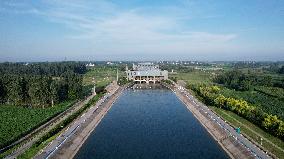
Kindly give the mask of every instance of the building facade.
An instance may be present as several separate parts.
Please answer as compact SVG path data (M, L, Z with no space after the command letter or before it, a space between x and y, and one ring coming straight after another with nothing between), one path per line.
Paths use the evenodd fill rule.
M166 70L161 70L159 69L159 65L156 65L152 63L138 63L136 66L134 63L132 69L128 70L127 66L126 68L127 80L132 80L136 83L158 83L162 80L167 80L168 78L168 71Z

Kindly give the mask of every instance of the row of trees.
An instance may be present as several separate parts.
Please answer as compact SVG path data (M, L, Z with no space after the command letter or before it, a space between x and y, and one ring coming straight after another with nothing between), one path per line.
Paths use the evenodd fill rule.
M86 67L84 63L76 62L52 62L32 63L16 63L7 62L3 63L0 63L0 73L3 74L12 74L21 75L25 74L32 75L43 75L56 76L60 76L64 73L70 71L79 74L83 74L87 71Z
M283 74L284 74L284 63L272 63L274 64L270 64L269 67L264 68L264 70L265 70L276 73Z
M284 140L284 122L281 120L275 115L268 114L263 111L257 107L250 104L244 100L227 97L226 97L219 93L220 88L216 86L209 86L191 85L190 88L191 89L198 93L197 94L203 98L206 104L213 105L220 108L231 111L243 117L261 127L270 133Z
M233 89L241 91L246 91L251 89L252 87L252 85L264 86L268 86L283 87L283 81L273 81L272 77L270 76L258 76L252 73L253 74L246 74L238 70L231 70L233 71L228 71L220 74L218 75L214 78L214 82L221 84L223 84L227 87Z
M0 75L0 103L3 104L22 106L43 107L52 106L63 101L68 100L72 100L77 99L82 97L82 75L77 73L79 68L83 66L76 63L69 63L63 62L61 66L60 63L51 63L53 64L45 63L40 63L36 64L37 68L41 68L48 67L44 69L51 71L42 72L40 73L37 71L33 70L33 65L27 69L27 65L16 63L8 63L0 64L0 69L2 72ZM50 70L55 67L60 68L54 72ZM12 72L6 71L8 70Z

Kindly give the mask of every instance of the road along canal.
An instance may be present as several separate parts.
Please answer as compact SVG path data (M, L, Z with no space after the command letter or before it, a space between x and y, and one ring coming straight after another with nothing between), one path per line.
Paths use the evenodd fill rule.
M179 159L186 158L230 158L227 154L212 137L194 116L171 90L167 89L128 89L123 91L121 95L115 102L112 107L98 125L95 130L91 132L89 136L74 157L78 159L91 158L117 158L137 158L146 159L153 158L157 159L162 158L175 158Z

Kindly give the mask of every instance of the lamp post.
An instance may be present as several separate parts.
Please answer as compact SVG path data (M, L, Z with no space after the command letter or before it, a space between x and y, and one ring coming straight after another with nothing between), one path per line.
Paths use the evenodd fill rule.
M96 95L95 86L95 78L92 78L93 86L93 95Z
M116 70L117 75L116 76L116 82L118 85L118 67Z

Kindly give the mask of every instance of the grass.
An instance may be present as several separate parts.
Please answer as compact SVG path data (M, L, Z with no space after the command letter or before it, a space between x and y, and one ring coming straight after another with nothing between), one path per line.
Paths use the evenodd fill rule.
M62 131L79 116L84 113L87 109L96 103L104 94L98 94L90 100L90 101L77 111L75 112L66 119L57 125L51 130L45 134L42 138L37 141L38 142L40 142L40 144L38 144L34 143L30 148L18 157L20 159L28 159L32 158L41 150L45 147L52 141L61 134ZM47 138L45 136L51 136Z
M30 159L34 157L41 149L45 148L48 144L59 136L61 132L60 132L55 135L51 137L45 141L40 144L41 145L36 146L35 144L30 148L22 154L19 157L18 155L18 159Z
M95 81L95 85L98 87L101 86L105 86L112 82L114 80L116 80L116 68L112 67L102 66L95 66L97 67L90 68L86 74L84 75L83 80L83 85L93 85L93 77ZM123 74L125 74L124 72L119 70L119 76L126 76Z
M43 109L41 108L28 108L4 105L0 106L0 117L1 115L0 122L0 146L3 147L8 145L22 137L49 120L49 119L62 112L72 105L73 101L69 101L56 105L56 106Z
M232 112L224 110L220 108L214 107L209 107L213 110L220 116L227 121L232 125L235 127L240 127L241 129L241 133L246 135L247 136L252 139L259 144L261 143L260 138L263 138L262 145L265 149L269 151L275 155L279 158L284 158L284 151L283 153L284 147L284 142L278 138L275 137L266 132L257 126L253 124L247 120L243 118ZM270 143L272 142L273 144Z
M262 144L264 148L274 154L279 158L284 158L284 142L280 139L271 135L252 123L245 119L232 112L221 109L215 107L211 107L216 113L235 127L241 127L241 132L256 142L260 144L260 138L263 138ZM282 101L255 91L247 91L243 92L227 89L225 88L220 91L223 95L237 98L241 98L260 107L266 111L275 114L275 113L282 117L283 117L284 109ZM213 84L212 80L214 76L214 71L209 72L201 71L194 71L187 73L179 72L175 74L170 75L170 77L177 77L178 80L184 80L188 84Z
M182 80L188 83L189 84L193 84L208 83L212 83L212 79L214 76L214 72L208 71L194 71L186 73L180 72L179 72L176 74L171 74L168 76L173 77L177 77L178 80Z

